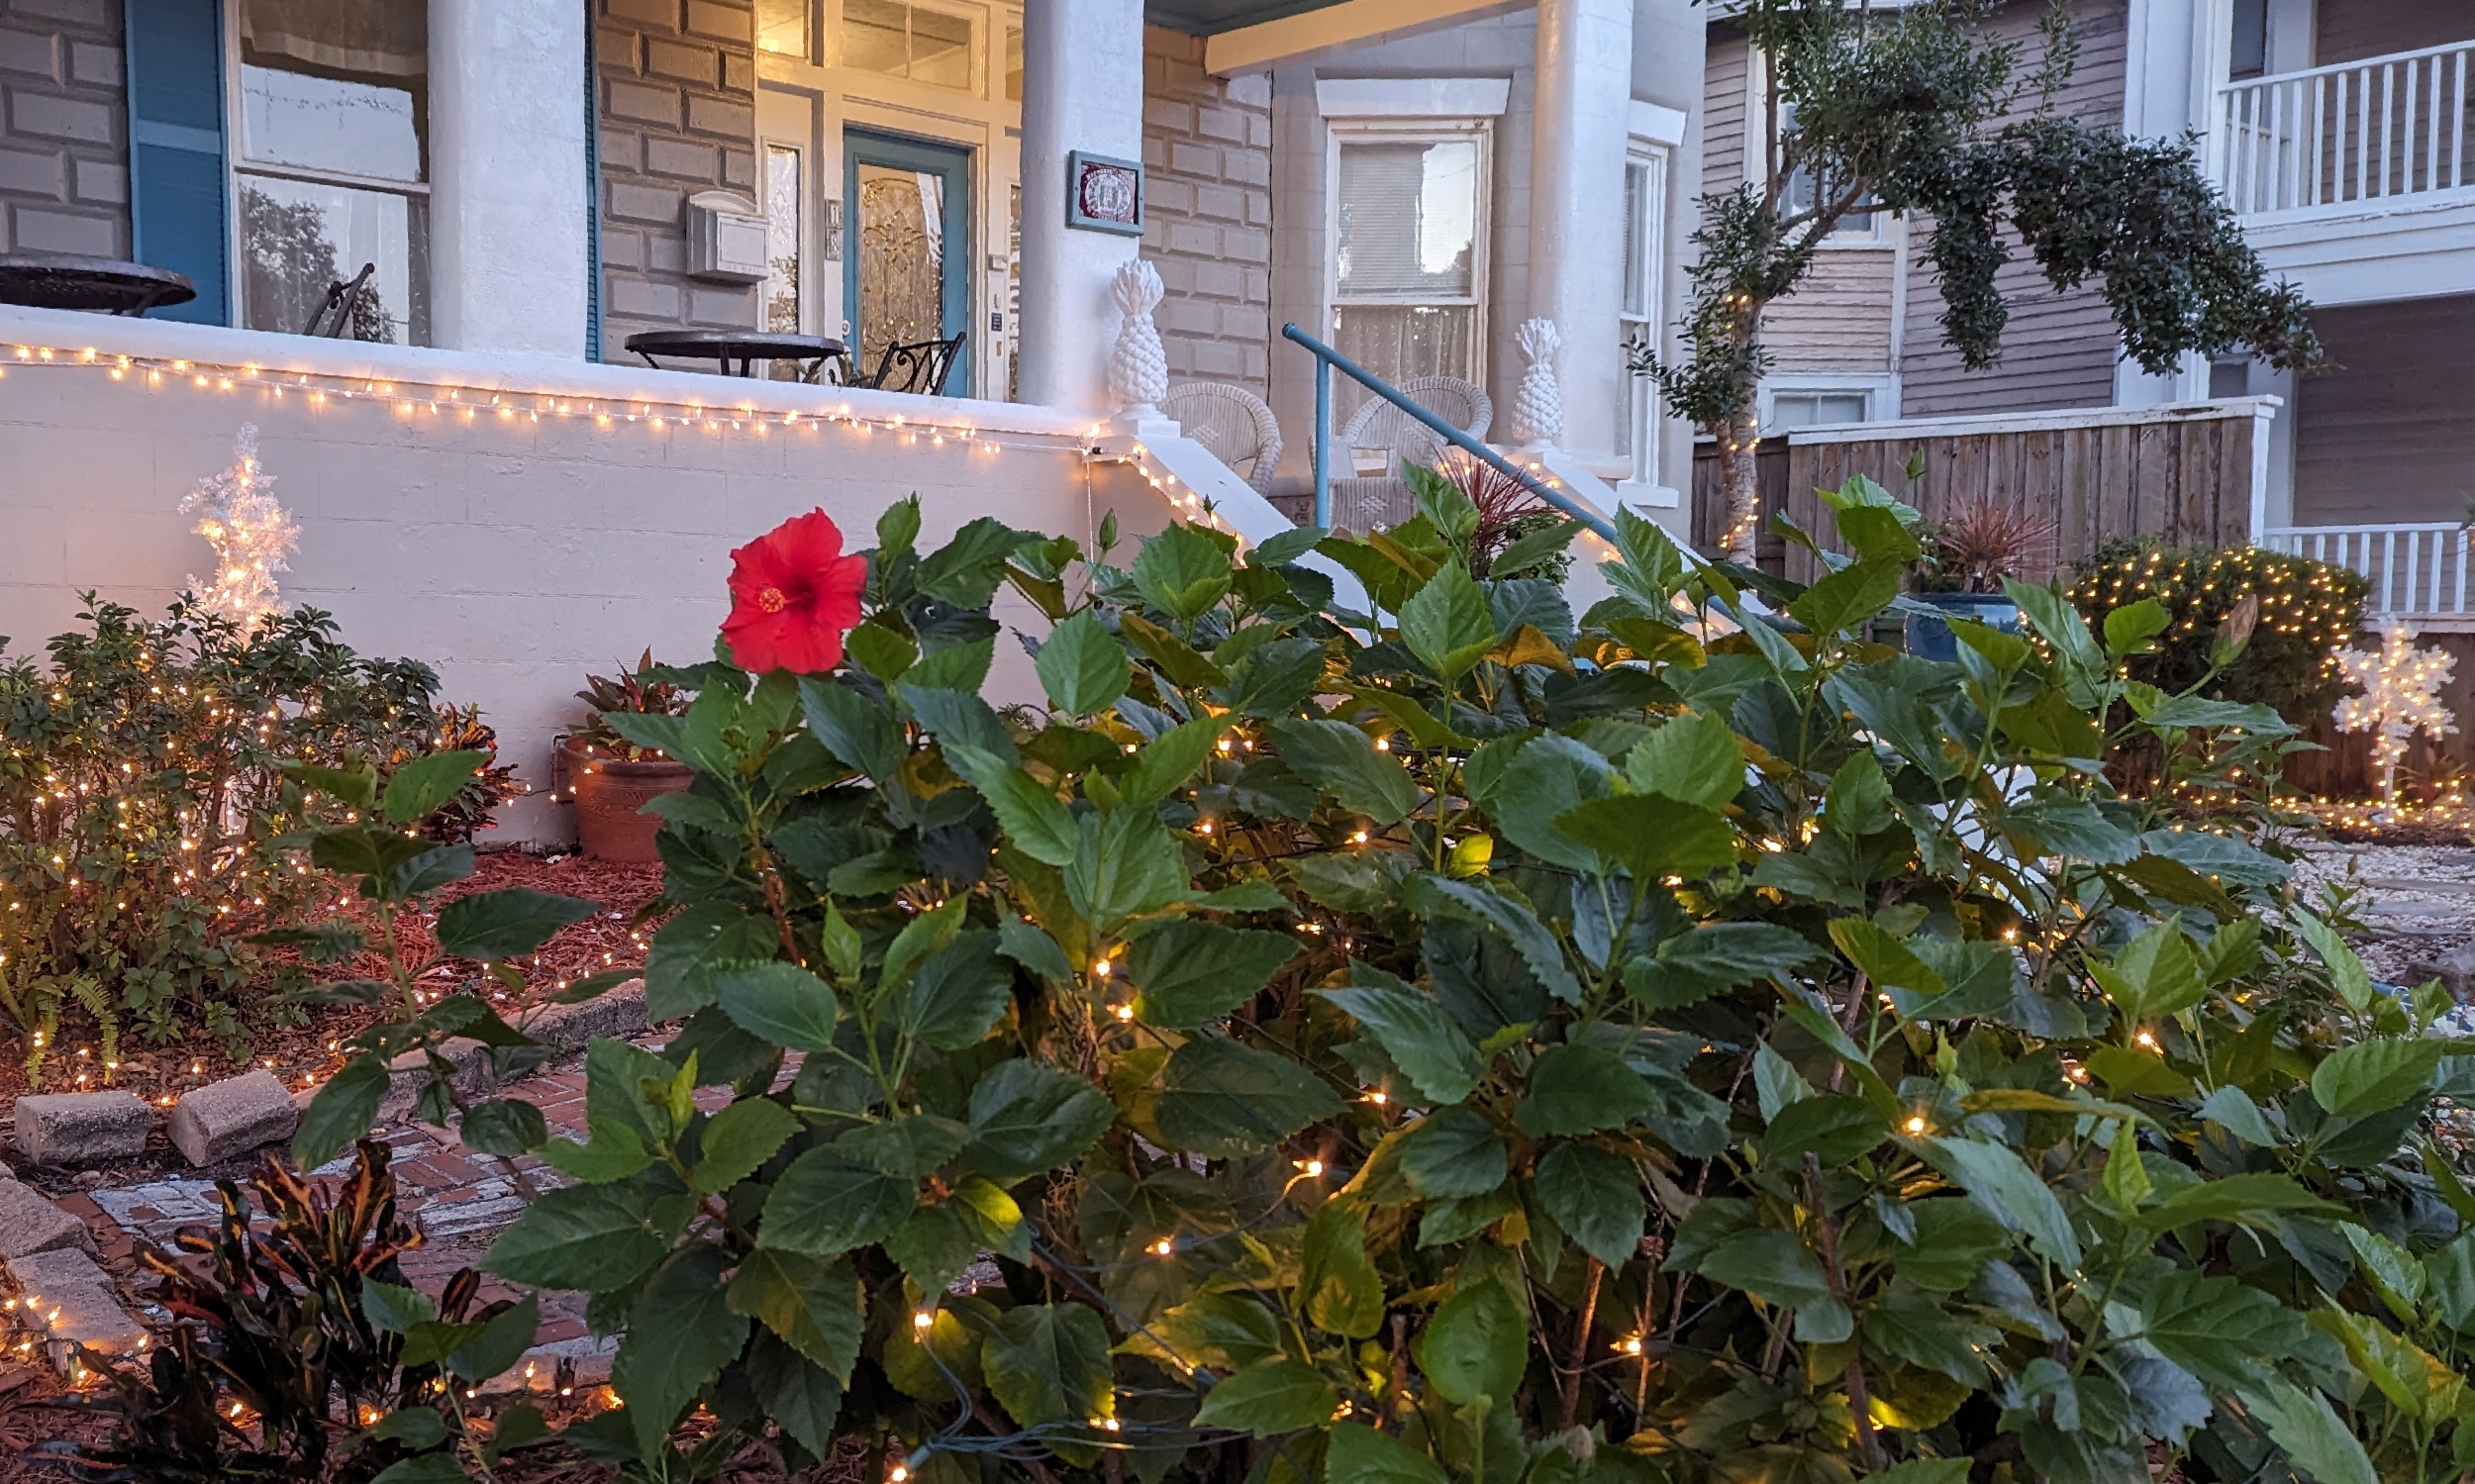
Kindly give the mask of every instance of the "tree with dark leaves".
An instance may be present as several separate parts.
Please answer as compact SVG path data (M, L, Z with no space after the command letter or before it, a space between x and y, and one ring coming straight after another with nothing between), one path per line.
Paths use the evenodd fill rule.
M1818 247L1851 216L1890 211L1931 221L1926 253L1945 299L1941 333L1971 370L1996 364L2009 310L1996 279L2019 240L2058 293L2097 281L2134 361L2154 375L2173 371L2188 353L2219 355L2239 347L2284 369L2308 369L2321 357L2305 299L2290 284L2269 282L2230 211L2203 174L2190 140L2135 140L2059 115L2053 101L2075 62L2076 41L2060 0L2044 19L2042 58L2026 68L2022 44L1993 35L1987 23L2005 0L1930 0L1891 12L1848 0L1709 0L1743 31L1771 80L1761 123L1764 178L1704 198L1681 353L1663 361L1646 346L1634 350L1634 370L1652 378L1669 407L1717 440L1725 471L1728 553L1749 560L1759 516L1755 471L1758 385L1770 362L1760 339L1765 311L1797 290L1814 266Z

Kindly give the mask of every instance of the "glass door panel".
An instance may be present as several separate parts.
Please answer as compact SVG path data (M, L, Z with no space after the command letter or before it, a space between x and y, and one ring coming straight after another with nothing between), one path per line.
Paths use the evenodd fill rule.
M872 374L888 346L946 340L966 334L969 310L969 269L972 261L966 149L846 131L846 211L849 221L844 268L850 344L855 366L863 374ZM949 395L969 395L969 358L967 344L945 388Z

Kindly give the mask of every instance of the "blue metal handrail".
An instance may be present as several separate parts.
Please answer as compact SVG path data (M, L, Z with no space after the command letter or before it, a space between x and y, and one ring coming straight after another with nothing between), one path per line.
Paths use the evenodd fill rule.
M1520 483L1540 501L1612 542L1617 535L1612 520L1535 477L1409 398L1381 378L1291 323L1283 326L1282 336L1306 348L1316 359L1316 421L1314 450L1314 525L1329 528L1332 523L1329 452L1333 432L1331 410L1332 371L1336 368L1422 424L1450 445Z

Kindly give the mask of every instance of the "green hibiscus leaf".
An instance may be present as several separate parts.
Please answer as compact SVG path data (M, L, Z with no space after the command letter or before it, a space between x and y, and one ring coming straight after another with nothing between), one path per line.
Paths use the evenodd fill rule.
M1109 1336L1097 1312L1081 1303L1018 1306L1001 1317L983 1342L980 1361L989 1390L1017 1425L1028 1428L1061 1422L1079 1423L1116 1416Z
M1463 1284L1436 1309L1414 1342L1416 1358L1436 1393L1456 1406L1466 1406L1485 1398L1503 1405L1510 1402L1528 1366L1530 1315L1503 1284L1482 1280Z
M1192 918L1166 920L1144 932L1130 944L1126 965L1127 978L1138 995L1137 1011L1145 1024L1172 1031L1192 1031L1237 1009L1261 993L1277 970L1299 952L1298 940L1290 935L1254 930L1238 930Z
M1444 563L1401 608L1399 616L1402 641L1414 654L1448 685L1472 668L1496 645L1497 634L1486 594L1457 561Z
M1579 1043L1549 1046L1538 1054L1528 1075L1526 1095L1515 1112L1515 1125L1532 1137L1585 1134L1623 1125L1649 1112L1656 1103L1650 1085L1618 1054L1604 1047Z
M1199 1038L1177 1047L1168 1060L1153 1117L1160 1132L1175 1147L1218 1157L1230 1157L1267 1149L1312 1124L1340 1112L1343 1104L1327 1083L1290 1058L1215 1038Z
M1196 1414L1195 1425L1269 1436L1298 1432L1330 1423L1340 1397L1333 1383L1312 1365L1284 1357L1262 1361L1228 1376L1213 1386Z
M970 1141L962 1155L967 1163L998 1181L1010 1183L1068 1162L1086 1150L1115 1120L1116 1111L1106 1095L1088 1083L1045 1064L1020 1059L1006 1061L983 1077L971 1095L969 1107Z
M1359 1022L1425 1099L1445 1106L1466 1100L1485 1071L1476 1047L1440 1004L1417 994L1380 987L1336 989L1317 991Z
M728 1262L720 1247L701 1242L679 1249L654 1273L630 1311L628 1332L613 1362L612 1384L627 1401L626 1411L643 1456L666 1447L669 1432L699 1393L745 1345L749 1321L729 1307L724 1276Z
M758 1235L759 1244L827 1258L880 1240L896 1230L912 1211L916 1200L914 1182L893 1176L833 1149L811 1149L795 1159L774 1184L766 1199Z
M1639 1174L1629 1161L1593 1145L1561 1141L1538 1161L1535 1176L1538 1199L1559 1228L1586 1251L1614 1270L1636 1257L1646 1216L1646 1203Z
M1119 643L1088 607L1078 611L1053 628L1043 642L1034 664L1043 690L1056 710L1077 717L1098 715L1125 693L1132 670Z

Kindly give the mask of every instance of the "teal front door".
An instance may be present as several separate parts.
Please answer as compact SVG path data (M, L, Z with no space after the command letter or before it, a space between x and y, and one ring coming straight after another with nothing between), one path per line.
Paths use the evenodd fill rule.
M949 340L967 332L970 317L969 270L972 258L968 151L954 147L846 130L844 295L852 359L862 375L873 374L888 345ZM949 395L970 395L971 347L966 340L943 390Z

